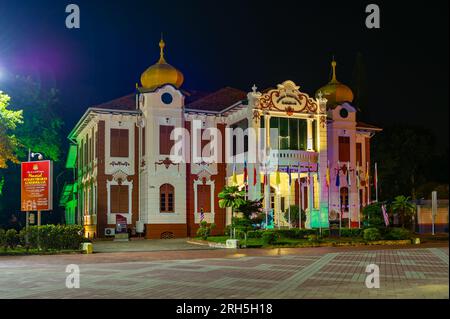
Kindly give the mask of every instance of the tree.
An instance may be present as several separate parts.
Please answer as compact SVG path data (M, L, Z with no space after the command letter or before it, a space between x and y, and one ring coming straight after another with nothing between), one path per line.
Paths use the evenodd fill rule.
M30 77L24 77L18 76L13 80L6 82L3 89L11 96L11 101L10 105L11 109L17 111L22 110L22 119L23 125L17 126L14 131L14 137L17 142L13 147L16 161L10 160L11 164L8 168L0 171L0 184L4 183L2 191L3 195L0 201L0 224L9 224L10 216L16 212L20 206L20 192L16 192L20 187L20 179L17 172L20 171L18 165L18 161L23 161L27 159L28 149L43 154L45 159L49 159L54 161L54 176L57 176L64 164L61 160L63 158L64 142L66 134L63 131L63 122L61 118L57 113L58 99L58 90L48 87ZM45 214L44 220L60 221L60 213ZM54 212L62 212L58 205L54 205ZM55 194L54 201L58 200L58 194ZM0 137L4 137L3 132L0 132ZM0 157L4 154L1 150Z
M13 98L12 107L17 109L18 105L23 109L23 119L25 124L18 128L16 134L21 147L18 150L18 156L25 159L29 148L43 154L46 159L50 159L57 162L61 159L64 134L62 134L62 130L64 123L60 116L56 113L55 109L59 102L58 98L59 94L55 88L46 88L40 83L29 77L25 77L17 76L10 85L8 92Z
M244 202L239 206L238 210L243 214L245 218L250 219L252 219L259 214L262 213L263 208L262 203L262 199L259 199L255 200L244 200Z
M410 202L410 197L409 197L401 195L400 196L396 196L390 207L393 212L398 214L400 218L402 226L403 227L404 227L406 223L411 221L416 209L414 205Z
M290 208L290 218L292 227L296 228L299 227L299 215L300 209L298 205L291 205ZM301 210L301 214L302 222L304 223L306 220L306 214L304 210ZM289 209L286 209L284 212L284 216L286 220L289 220Z
M232 211L232 229L233 227L234 211L235 211L240 208L239 207L245 203L245 192L244 190L240 190L238 186L225 186L223 190L218 194L219 200L219 207L221 208L225 208L230 207Z
M431 172L434 167L448 165L448 163L441 162L439 163L433 162L435 150L434 149L435 141L434 134L428 129L420 127L407 125L398 125L387 127L373 138L373 155L372 162L378 162L379 200L385 200L392 198L398 194L405 194L411 196L414 201L417 197L417 188L427 182L431 182L433 178Z
M17 129L18 124L23 124L23 111L21 110L14 111L8 109L10 98L9 96L0 91L0 168L8 168L8 160L14 163L18 163L17 155L16 150L19 144L19 142L16 136L13 132ZM0 183L2 187L4 183ZM0 195L1 193L1 188L0 189Z

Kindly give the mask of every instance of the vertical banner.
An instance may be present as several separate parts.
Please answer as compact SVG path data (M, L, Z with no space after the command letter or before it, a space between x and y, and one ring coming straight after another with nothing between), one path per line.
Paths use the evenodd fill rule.
M48 160L43 161L21 162L21 211L45 211L52 210L53 199L52 197L53 189L52 190L53 183L53 169L52 162Z

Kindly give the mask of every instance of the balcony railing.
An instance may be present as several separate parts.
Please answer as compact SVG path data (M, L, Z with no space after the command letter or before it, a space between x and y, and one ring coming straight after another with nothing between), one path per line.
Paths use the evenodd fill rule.
M313 151L293 150L272 150L270 155L271 157L271 161L277 162L281 165L291 164L295 164L299 162L310 163L317 163L318 159L318 153Z

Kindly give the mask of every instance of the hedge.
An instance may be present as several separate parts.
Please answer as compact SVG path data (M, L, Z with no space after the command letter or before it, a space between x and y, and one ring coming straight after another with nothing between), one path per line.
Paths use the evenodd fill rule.
M28 248L39 248L39 247L45 251L50 249L53 250L73 250L80 249L80 244L87 241L89 241L83 237L83 227L79 225L45 225L41 226L30 226L27 231L24 227L18 234L15 230L11 229L5 232L0 229L0 243L6 250L8 246L12 248L19 244L26 247L26 239L28 235Z

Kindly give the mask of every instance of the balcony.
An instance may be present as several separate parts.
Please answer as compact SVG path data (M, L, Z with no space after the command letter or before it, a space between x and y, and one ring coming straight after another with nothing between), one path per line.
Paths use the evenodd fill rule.
M270 155L271 162L278 163L281 165L297 164L298 162L305 163L318 163L318 153L313 151L295 150L271 150Z

